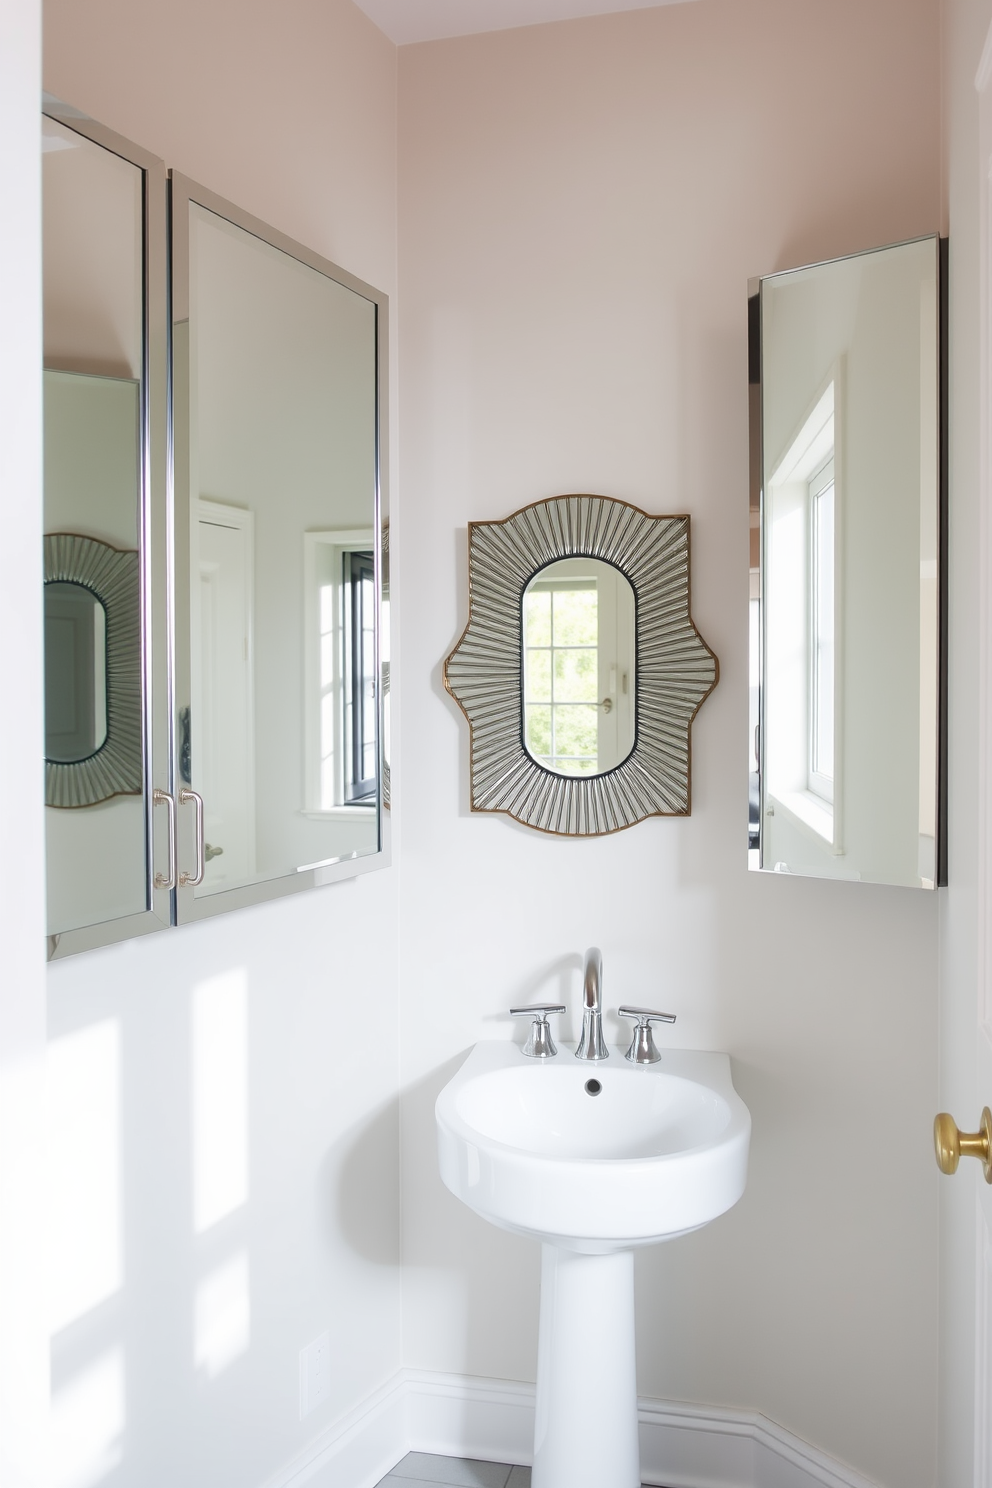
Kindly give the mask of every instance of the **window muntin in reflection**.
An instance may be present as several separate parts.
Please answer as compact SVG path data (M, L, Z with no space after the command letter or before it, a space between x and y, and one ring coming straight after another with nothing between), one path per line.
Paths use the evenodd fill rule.
M596 773L598 766L598 734L597 701L599 624L598 588L596 578L552 579L532 583L524 597L525 739L530 754L549 769L570 775Z

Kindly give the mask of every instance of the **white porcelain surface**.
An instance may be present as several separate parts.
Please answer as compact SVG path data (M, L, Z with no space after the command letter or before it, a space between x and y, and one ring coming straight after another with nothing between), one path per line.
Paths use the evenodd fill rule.
M733 1088L728 1055L670 1049L655 1066L631 1066L616 1047L602 1063L579 1062L566 1046L549 1062L526 1058L515 1043L491 1041L477 1044L436 1103L440 1172L447 1187L478 1214L497 1225L579 1252L602 1253L654 1243L699 1227L730 1208L744 1192L750 1131L750 1115ZM601 1083L599 1094L587 1093L589 1080Z

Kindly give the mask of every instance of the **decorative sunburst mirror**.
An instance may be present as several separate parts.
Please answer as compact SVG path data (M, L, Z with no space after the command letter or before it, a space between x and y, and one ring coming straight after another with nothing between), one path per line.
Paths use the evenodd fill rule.
M142 793L142 745L139 553L118 550L99 540L73 533L54 533L44 537L46 722L45 735L46 805L61 808L84 808L120 795Z
M471 804L474 811L504 812L525 825L553 834L591 836L616 832L654 815L690 814L690 730L695 714L718 680L718 661L697 632L690 615L689 516L652 516L621 500L595 495L567 495L533 503L501 521L469 524L469 622L445 663L444 684L469 720L471 741Z

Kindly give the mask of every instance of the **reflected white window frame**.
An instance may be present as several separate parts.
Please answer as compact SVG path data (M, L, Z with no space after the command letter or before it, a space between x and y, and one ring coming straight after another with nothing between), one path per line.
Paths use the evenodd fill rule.
M836 498L834 452L832 448L830 456L809 479L807 516L809 540L808 596L809 602L807 679L809 715L807 784L810 791L832 806L834 795L836 680Z
M596 754L567 754L556 749L556 715L567 709L580 707L597 709L597 742L599 729L598 670L593 701L560 700L555 697L555 665L556 653L598 650L600 629L599 582L595 575L577 575L573 577L563 576L542 580L539 576L528 585L523 598L524 610L524 652L526 669L531 654L537 651L547 652L549 657L549 681L552 693L548 702L527 702L525 689L524 714L525 741L529 734L529 717L532 708L546 707L550 710L551 750L547 756L532 755L545 767L558 773L567 773L560 770L561 763L590 765L589 774L599 773L599 747ZM555 639L555 599L557 595L575 591L595 593L596 597L597 640L594 647L587 644L558 644ZM549 640L547 645L536 646L527 643L527 609L529 597L547 593L550 597Z
M371 543L365 549L346 549L342 554L342 691L341 703L343 723L340 750L343 766L341 802L347 805L373 806L377 785L377 683L375 653L375 578L374 555Z
M531 758L553 772L581 779L587 772L560 771L556 762L585 762L591 765L589 775L607 773L628 757L636 739L636 596L621 570L609 560L591 556L556 560L537 572L525 588L522 598L523 651L522 696L522 724L524 749ZM588 589L596 591L597 677L592 701L561 701L555 697L542 701L529 698L529 655L543 651L548 653L552 695L554 691L555 652L588 650L588 645L530 645L527 641L527 601L533 593L552 596L552 628L554 594ZM547 756L532 751L529 741L529 710L539 707L551 709L552 746L555 741L554 712L570 707L593 707L596 712L596 755L569 755L554 748ZM621 740L630 741L627 753L622 753Z
M346 727L345 598L344 565L346 553L375 551L375 532L371 528L327 529L304 533L304 725L305 759L303 816L315 819L366 819L376 800L374 794L364 801L347 801L345 731Z
M782 810L801 829L839 856L843 855L842 832L843 769L842 738L841 636L836 621L841 612L841 572L843 493L843 357L832 366L801 423L774 467L765 488L766 511L762 590L767 610L780 609L777 626L763 625L763 717L774 717L774 726L765 730L766 803L774 810ZM833 562L833 777L826 795L827 782L811 769L811 733L814 723L812 650L814 645L812 503L819 473L832 467L834 496ZM786 594L782 575L792 575L792 590ZM789 638L775 649L774 636Z
M196 497L190 505L190 609L192 634L200 638L200 644L190 648L190 679L193 740L194 782L207 803L216 802L210 771L221 767L212 735L214 716L208 701L209 691L207 648L210 629L205 623L203 609L204 582L213 567L201 558L202 526L240 532L243 542L244 630L244 709L240 734L244 742L245 792L237 814L242 820L246 847L245 872L249 877L256 873L256 791L255 726L255 513L247 508L206 497ZM211 825L207 806L207 831ZM206 882L212 883L209 869Z

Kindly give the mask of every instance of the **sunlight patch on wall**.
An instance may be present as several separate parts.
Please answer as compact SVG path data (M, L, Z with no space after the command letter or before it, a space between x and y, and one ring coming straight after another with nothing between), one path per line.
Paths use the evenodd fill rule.
M248 1255L242 1251L207 1276L198 1286L194 1303L194 1359L196 1368L212 1380L248 1349L250 1338L250 1302Z
M193 1213L195 1233L201 1233L245 1203L248 1195L248 1017L247 972L243 967L205 980L193 988L192 1041Z
M47 1055L47 1100L50 1222L49 1279L49 1326L54 1334L117 1292L123 1281L121 1218L120 1028L117 1020L107 1020L52 1040Z
M50 1478L53 1488L92 1488L118 1466L122 1459L125 1409L124 1359L121 1348L116 1348L101 1355L53 1396L51 1408L50 1439L52 1457Z

